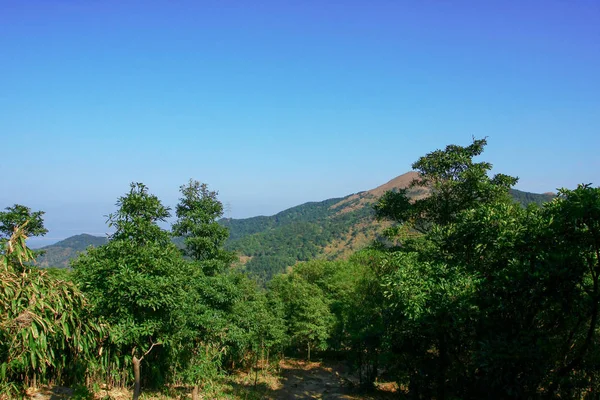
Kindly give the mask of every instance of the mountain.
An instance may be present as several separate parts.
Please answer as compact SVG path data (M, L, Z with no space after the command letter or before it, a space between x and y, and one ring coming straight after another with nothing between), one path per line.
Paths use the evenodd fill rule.
M262 281L268 281L272 276L299 262L319 257L329 259L342 258L367 245L380 235L387 223L374 221L373 205L386 191L407 188L413 179L417 177L417 172L410 172L397 177L374 189L338 198L334 198L318 202L309 202L283 211L272 216L260 216L243 219L223 219L219 222L230 230L230 237L226 245L228 249L236 252L240 257L240 265L248 272ZM66 267L71 259L91 245L96 246L106 243L106 238L87 235L78 235L41 249L46 251L46 255L38 259L39 266L51 266ZM537 194L514 190L510 191L516 201L524 205L531 203L540 204L553 198L554 194ZM427 191L423 189L412 189L409 193L413 198L427 196Z
M64 268L69 266L70 260L74 258L80 253L85 251L90 246L100 246L106 243L108 239L105 237L99 237L87 234L82 234L73 236L51 245L39 249L45 253L37 258L37 265L41 267L55 267Z
M342 257L355 251L371 242L379 233L383 224L375 221L372 206L385 191L407 187L417 175L413 171L396 178L385 184L374 189L340 198L334 198L319 202L310 202L291 208L269 217L262 216L244 219L224 219L220 222L230 230L230 238L225 247L240 254L240 260L246 271L262 281L268 281L273 276L298 262L320 257L332 259ZM419 196L421 192L413 191L413 196Z
M557 195L553 193L547 193L539 194L527 192L522 191L514 189L509 189L512 196L516 201L526 207L529 204L536 204L541 205L546 202L550 201Z
M418 176L416 172L410 172L399 176L374 189L338 198L330 199L320 202L313 202L294 207L269 217L262 216L244 219L225 219L220 222L230 230L230 239L225 247L239 253L241 263L246 271L262 281L268 281L272 276L299 262L319 257L330 259L342 258L369 244L380 235L387 223L375 221L373 205L386 191L408 188L411 182ZM511 189L511 194L515 200L525 206L530 203L540 204L553 198L554 194L535 194ZM426 196L428 191L421 188L414 188L409 190L409 197L418 198Z

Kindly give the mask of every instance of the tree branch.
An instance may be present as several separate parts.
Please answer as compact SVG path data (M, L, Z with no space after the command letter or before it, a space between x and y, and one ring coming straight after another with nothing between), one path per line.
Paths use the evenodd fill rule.
M160 345L163 344L159 342L157 343L153 343L152 341L152 344L150 348L145 352L139 360L142 361L146 355L148 355L156 345Z

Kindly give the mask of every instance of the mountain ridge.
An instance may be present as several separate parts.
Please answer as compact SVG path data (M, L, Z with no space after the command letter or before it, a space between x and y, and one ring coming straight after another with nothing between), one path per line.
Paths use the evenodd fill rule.
M54 244L43 247L37 250L44 252L37 260L36 265L43 267L69 267L68 263L80 253L84 251L90 246L99 246L107 243L108 239L107 237L101 237L84 233L75 235L62 240Z
M341 197L304 203L284 210L271 216L258 216L240 219L224 218L218 221L230 230L230 236L226 244L226 248L237 253L240 259L238 266L262 281L268 281L273 275L282 271L298 262L320 257L330 259L341 258L367 245L380 235L387 223L375 221L373 206L380 196L388 190L409 189L409 196L416 198L427 196L427 190L420 188L409 188L411 182L419 175L412 171L398 176L375 188ZM55 244L41 248L47 253L39 258L38 265L42 267L68 267L70 260L87 249L88 245L97 246L106 243L107 238L84 234L80 234L63 240ZM541 203L554 197L554 194L538 194L511 189L511 194L516 201L524 205L531 203Z

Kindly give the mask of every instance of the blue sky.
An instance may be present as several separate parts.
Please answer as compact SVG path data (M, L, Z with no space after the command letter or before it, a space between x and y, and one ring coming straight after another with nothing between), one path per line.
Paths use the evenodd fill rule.
M382 1L150 1L0 0L0 186L0 208L17 203L46 211L47 238L32 243L39 246L78 233L106 233L105 217L132 181L143 182L168 205L176 205L179 186L191 178L209 183L227 206L227 216L242 217L274 213L303 202L323 200L373 188L406 171L419 156L451 143L468 144L472 137L488 137L490 143L482 158L494 164L494 171L521 177L517 188L541 193L583 182L600 185L600 2L595 0L491 1L430 0Z

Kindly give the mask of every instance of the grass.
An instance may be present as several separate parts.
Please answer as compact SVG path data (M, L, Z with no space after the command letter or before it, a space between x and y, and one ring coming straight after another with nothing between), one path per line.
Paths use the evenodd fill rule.
M199 390L199 399L257 400L262 399L297 398L341 398L358 400L390 398L398 388L392 384L380 384L376 392L368 394L360 394L355 390L352 376L347 373L342 365L288 359L270 367L256 370L240 371L222 377L218 381L206 383ZM82 399L89 400L128 400L132 398L132 390L117 387L111 388L95 385L97 389L94 394L83 387L72 388L54 387L43 387L36 390L28 389L27 396L36 400ZM171 400L191 399L191 388L183 386L168 386L159 391L143 390L140 399L147 400Z

